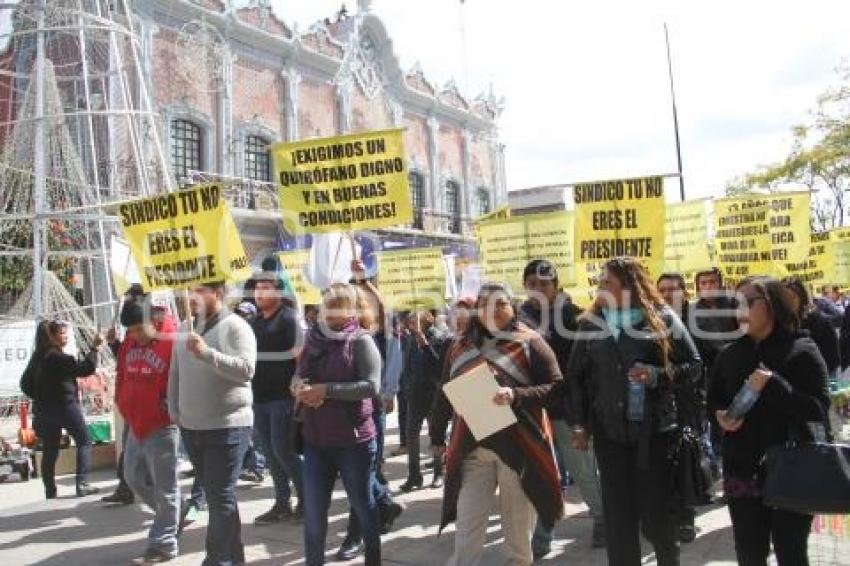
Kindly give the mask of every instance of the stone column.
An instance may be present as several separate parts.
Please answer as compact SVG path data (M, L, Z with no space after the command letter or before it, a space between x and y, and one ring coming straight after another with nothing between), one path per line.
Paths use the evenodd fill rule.
M351 84L348 82L337 85L336 94L337 106L339 114L338 134L348 134L351 130Z
M394 98L389 98L388 103L390 111L392 117L393 127L403 127L403 120L404 110L402 104Z
M299 86L301 79L301 74L293 67L282 70L281 75L284 82L283 96L284 98L283 103L285 122L285 136L287 141L293 141L297 140L299 136L298 97Z
M499 207L508 203L508 192L506 178L505 155L505 145L497 140L498 170L499 200Z
M234 163L239 157L236 153L236 145L233 136L233 64L235 57L228 48L222 51L222 66L218 97L218 126L217 130L218 146L217 158L218 172L227 175L233 175L235 168Z
M433 213L437 212L443 208L437 202L437 196L439 192L440 173L439 156L439 122L435 115L430 115L427 120L428 133L429 137L429 152L428 156L430 175L430 181L428 184L426 192L426 204L428 209Z
M460 219L466 219L471 218L474 214L472 210L472 201L475 189L472 185L471 172L471 151L473 134L468 129L464 128L461 133L462 141L462 182L460 202Z

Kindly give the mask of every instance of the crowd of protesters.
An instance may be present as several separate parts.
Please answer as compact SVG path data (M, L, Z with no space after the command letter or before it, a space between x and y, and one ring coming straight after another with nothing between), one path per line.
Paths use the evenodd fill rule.
M125 298L120 314L123 341L113 331L107 338L117 358L116 405L125 423L117 491L103 499L108 503L142 502L154 511L146 548L135 564L165 563L178 555L181 531L204 509L208 514L205 566L245 564L236 484L239 477L263 481L260 461L273 480L274 500L255 525L302 525L306 563L311 566L325 563L329 508L336 479L341 478L350 507L347 534L335 557L343 561L363 555L367 565L381 564L381 539L406 509L395 500L383 471L387 414L398 411L402 442L393 455L407 455L407 478L398 488L404 493L426 488L425 473L430 468L430 489L444 489L440 529L455 522L453 565L480 564L485 547L491 506L497 491L505 553L510 564L528 565L550 553L554 526L564 515L563 488L573 481L594 522L590 546L606 548L610 565L641 565L641 535L651 544L660 566L679 565L680 545L696 539L696 506L715 497L728 505L739 563L766 566L772 544L779 565L805 565L812 516L766 507L760 491L760 463L768 449L809 433L805 423L821 420L829 407L828 382L850 363L850 313L832 287L816 300L801 280L751 277L728 290L718 269L695 274L695 301L682 274L666 273L653 282L638 260L618 257L605 263L595 303L584 311L563 290L554 264L541 258L526 265L522 291L498 282L483 283L475 297L462 297L443 312L427 309L390 313L360 260L352 265L353 279L324 289L321 304L300 310L273 265L255 276L234 305L223 283L200 285L190 291L191 316L179 324L174 312L151 296L137 293ZM77 449L77 496L95 493L87 481L91 443L78 401L76 378L94 372L100 339L81 361L62 352L69 329L62 323L47 320L39 325L35 353L25 373L34 385L35 427L43 446L42 477L47 498L57 497L54 470L62 428L73 436ZM478 441L444 393L443 385L479 367L489 368L499 387L491 403L512 408L517 423ZM683 433L694 439L718 486L696 486L704 501L675 481ZM183 499L179 484L179 460L185 451L195 474L190 495ZM419 438L427 422L431 459L423 465ZM520 304L513 294L521 291L528 298Z

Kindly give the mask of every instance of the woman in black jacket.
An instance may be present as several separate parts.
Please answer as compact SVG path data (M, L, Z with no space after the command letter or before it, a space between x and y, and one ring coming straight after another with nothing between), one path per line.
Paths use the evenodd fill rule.
M833 326L827 318L816 308L806 287L799 277L794 276L783 279L783 284L792 292L790 297L792 309L797 315L800 322L800 328L807 331L817 346L826 364L829 375L833 376L840 366L840 360L838 336Z
M822 421L829 405L826 366L814 341L798 333L799 322L791 303L789 290L778 280L768 277L754 277L742 281L737 289L740 298L738 318L745 335L731 344L717 356L709 378L709 407L724 432L722 444L724 483L732 524L738 562L744 566L766 566L772 538L775 555L779 565L807 566L807 542L812 520L812 516L766 507L761 499L760 486L761 462L769 447L786 444L792 434L801 439L811 438L806 421ZM755 401L742 418L732 419L726 411L745 382Z
M66 323L58 321L42 321L37 328L35 348L27 371L35 371L34 429L42 444L43 455L41 469L46 497L50 499L56 498L55 466L58 456L62 430L66 429L73 438L76 448L76 493L79 498L99 491L87 482L92 442L83 415L79 401L77 378L91 375L96 370L97 350L101 343L101 338L96 336L91 351L81 362L62 351L69 341L69 329Z
M609 564L613 566L637 566L641 564L640 531L653 543L659 566L679 565L679 555L675 518L670 511L673 502L672 465L669 454L678 430L675 396L676 386L684 381L695 382L700 378L701 364L697 350L682 323L664 303L639 262L633 258L616 258L605 263L596 304L582 316L567 372L568 400L572 409L566 413L573 426L573 441L577 449L586 449L589 435L593 436L601 482Z

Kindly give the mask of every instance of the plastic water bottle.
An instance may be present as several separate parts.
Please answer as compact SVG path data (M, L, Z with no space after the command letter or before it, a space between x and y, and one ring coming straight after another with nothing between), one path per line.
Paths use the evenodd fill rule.
M627 420L633 422L642 422L644 419L645 385L641 382L629 380L628 385L627 410Z
M752 407L758 399L761 394L750 387L749 382L745 382L739 390L727 410L726 416L730 419L737 420L742 419Z

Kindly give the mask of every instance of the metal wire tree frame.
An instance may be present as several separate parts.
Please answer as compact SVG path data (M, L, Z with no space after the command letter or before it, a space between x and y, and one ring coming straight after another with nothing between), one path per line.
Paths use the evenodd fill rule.
M133 22L131 0L23 0L16 4L0 3L0 321L48 318L72 321L78 344L84 348L97 332L114 324L117 302L108 264L110 236L118 232L117 218L109 214L111 204L169 189L173 186L163 154L140 53L144 52ZM90 408L100 411L108 400L96 399ZM108 368L113 362L108 352L102 361Z

